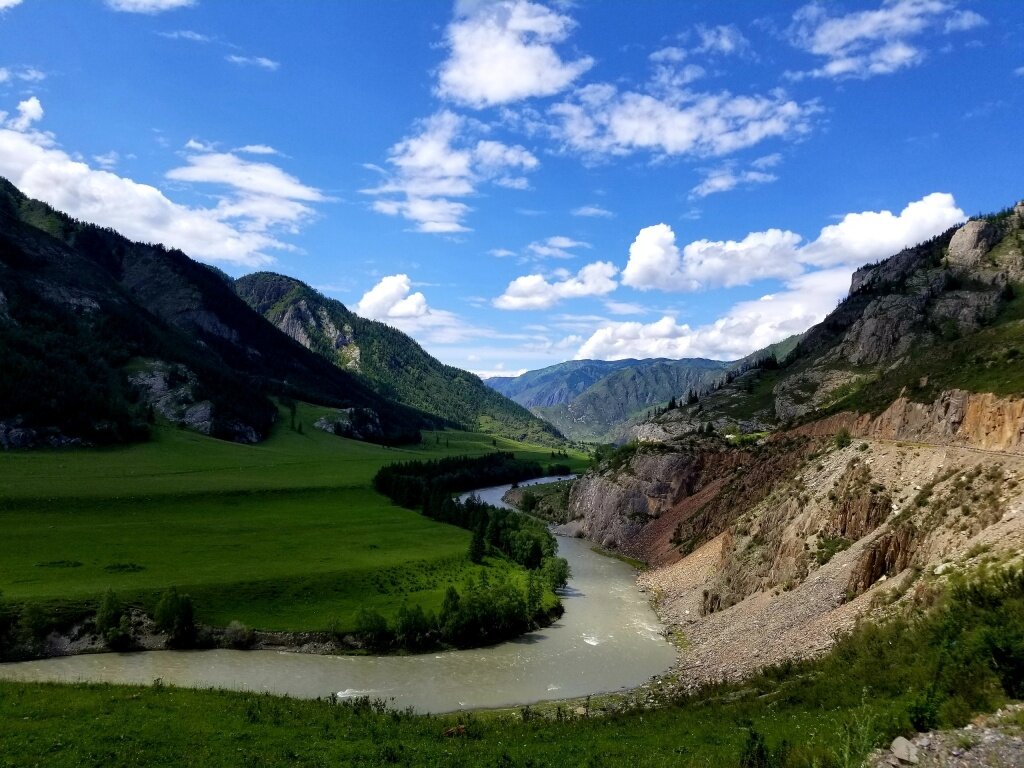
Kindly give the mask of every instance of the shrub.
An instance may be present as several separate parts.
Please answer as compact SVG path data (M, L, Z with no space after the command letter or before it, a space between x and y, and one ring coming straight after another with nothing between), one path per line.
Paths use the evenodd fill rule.
M384 616L377 611L363 607L357 613L355 617L355 634L363 644L372 649L381 650L388 646L392 638L387 621Z
M172 647L192 647L196 640L196 628L194 618L194 608L190 595L180 595L175 587L171 587L161 596L154 613L154 619L157 627L168 635L168 645Z
M118 627L120 623L121 618L124 614L124 607L122 602L112 590L108 589L104 594L98 607L95 621L97 630L102 635L106 635L107 632Z
M852 438L848 429L843 428L834 436L834 443L836 447L841 449L849 446L852 442Z
M254 631L238 620L233 620L229 624L224 633L224 641L229 647L237 649L247 649L252 645L254 638Z

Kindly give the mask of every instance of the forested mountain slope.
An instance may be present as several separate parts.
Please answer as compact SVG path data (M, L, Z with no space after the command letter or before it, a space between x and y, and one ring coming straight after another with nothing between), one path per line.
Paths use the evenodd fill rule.
M99 444L144 438L147 422L157 414L183 426L226 439L255 443L265 436L278 411L268 395L293 397L346 410L350 436L385 442L417 441L419 428L436 422L420 412L389 402L356 377L326 362L277 330L242 301L224 275L164 246L131 242L114 231L77 221L25 196L6 180L0 180L0 353L6 371L0 382L0 444L8 448L81 440Z
M521 406L488 387L476 376L460 369L442 364L405 333L383 323L363 318L350 311L339 301L326 297L300 281L279 274L260 272L242 277L233 284L238 295L283 332L330 363L357 376L380 395L438 417L450 424L520 440L544 444L562 442L556 430Z

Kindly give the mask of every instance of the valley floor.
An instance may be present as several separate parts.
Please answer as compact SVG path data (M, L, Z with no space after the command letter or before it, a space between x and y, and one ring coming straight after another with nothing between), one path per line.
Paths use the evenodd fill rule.
M235 620L262 631L349 630L360 607L376 610L391 620L404 602L438 612L448 585L459 585L484 570L526 580L510 562L495 558L474 566L467 557L471 533L396 506L371 488L371 478L382 466L396 462L506 450L550 464L549 450L464 431L427 432L420 446L389 448L339 438L311 426L325 409L300 404L297 424L291 425L284 410L271 438L256 446L232 444L169 427L158 428L153 442L119 448L64 451L0 452L0 527L5 532L0 568L1 600L15 606L35 605L57 621L93 612L107 588L129 603L151 609L162 591L173 585L193 598L199 623L223 627ZM557 460L583 466L583 456Z

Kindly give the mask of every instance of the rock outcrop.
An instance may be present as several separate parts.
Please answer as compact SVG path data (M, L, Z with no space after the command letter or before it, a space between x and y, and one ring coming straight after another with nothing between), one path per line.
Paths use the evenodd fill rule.
M202 434L215 436L241 443L257 443L263 438L254 427L237 419L219 419L214 404L201 396L201 385L195 374L183 365L170 364L162 361L151 361L144 370L138 371L129 376L129 381L139 394L142 400L161 416L174 424L193 430Z
M985 220L971 220L958 229L951 239L948 247L947 258L950 265L956 268L969 270L977 266L999 238L1000 234L998 227Z
M337 409L331 416L322 416L313 423L316 428L339 436L362 440L374 439L381 435L381 427L378 415L370 409L358 408Z
M963 448L871 442L861 442L805 457L791 473L779 472L760 502L741 504L725 529L709 528L697 547L675 560L662 559L640 577L640 585L653 595L666 622L685 639L680 665L689 684L741 677L765 665L826 651L838 633L850 629L859 617L931 589L930 583L982 558L1019 559L1024 548L1024 457L1004 455L997 466L989 453ZM724 491L726 483L710 483L703 492L716 497Z
M317 345L325 344L335 356L340 367L356 372L360 370L360 349L355 340L352 326L348 324L338 327L323 306L314 310L304 298L289 306L276 323L278 328L307 348L317 352Z
M840 413L793 430L794 434L817 436L833 435L844 429L854 436L890 440L903 440L963 446L992 451L1024 453L1024 398L998 397L989 393L973 393L962 390L943 391L933 403L914 402L906 397L900 397L878 416L868 414Z

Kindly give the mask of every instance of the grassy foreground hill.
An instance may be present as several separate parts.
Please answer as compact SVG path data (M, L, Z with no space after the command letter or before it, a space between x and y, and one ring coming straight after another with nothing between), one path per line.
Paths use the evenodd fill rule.
M309 286L293 278L268 272L257 272L235 280L234 287L239 296L284 333L336 366L357 376L383 397L437 417L450 425L532 443L554 445L563 442L556 430L521 406L488 387L476 375L442 363L430 355L412 338L391 326L358 316L338 301L324 296Z

